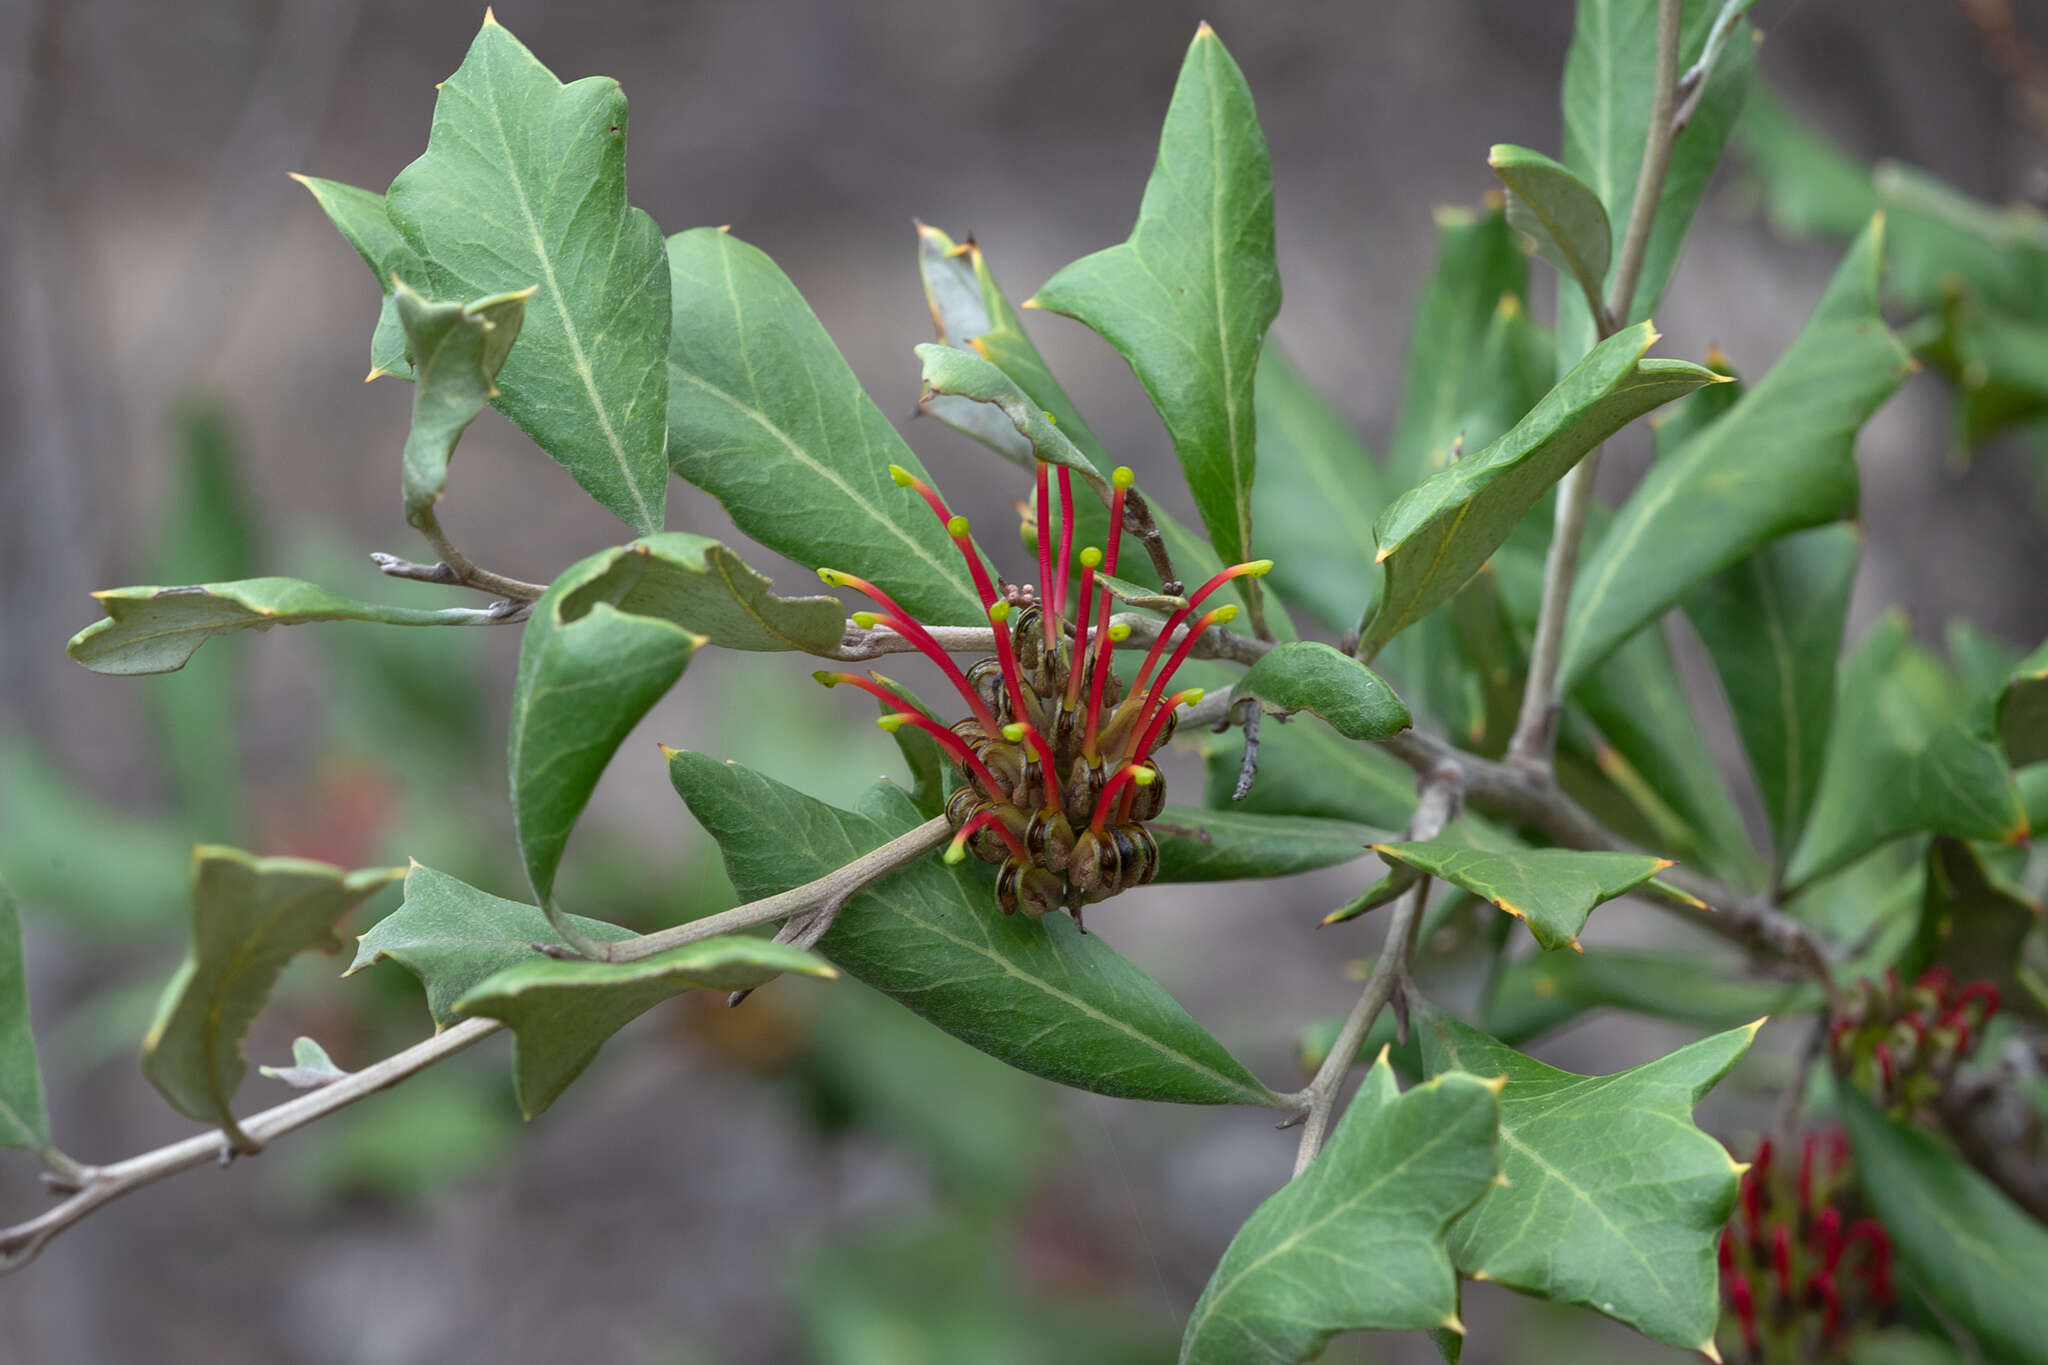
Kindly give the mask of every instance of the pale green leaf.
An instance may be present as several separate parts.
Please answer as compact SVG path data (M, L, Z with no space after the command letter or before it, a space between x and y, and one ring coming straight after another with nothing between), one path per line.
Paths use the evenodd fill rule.
M945 345L926 343L913 348L923 365L923 381L928 394L955 397L996 408L1024 441L1034 460L1067 468L1083 476L1103 497L1109 494L1107 478L1057 425L1056 420L1027 396L1005 372L978 353Z
M1451 1229L1449 1243L1458 1270L1545 1298L1590 1307L1674 1348L1700 1349L1711 1341L1720 1309L1715 1245L1736 1199L1739 1168L1720 1143L1693 1125L1691 1111L1745 1053L1762 1021L1712 1036L1637 1068L1605 1076L1581 1076L1543 1065L1424 1003L1417 1011L1425 1065L1431 1076L1472 1073L1505 1077L1499 1117L1503 1183Z
M301 1036L294 1040L292 1065L282 1067L259 1066L260 1074L299 1089L312 1089L344 1079L350 1074L337 1066L318 1042L310 1037Z
M1280 645L1261 656L1245 674L1233 695L1258 698L1268 711L1283 713L1307 712L1316 715L1344 737L1358 741L1377 741L1386 739L1413 724L1407 708L1381 678L1354 659L1321 642L1303 641Z
M176 587L134 586L93 593L110 617L84 628L66 644L67 655L96 672L119 675L162 673L179 669L207 639L226 633L324 621L363 621L405 626L486 625L498 619L490 610L465 608L425 609L366 603L334 594L302 580L275 577Z
M354 906L403 875L403 869L373 869L348 873L330 865L291 858L260 859L233 849L201 845L194 853L190 947L185 961L166 988L143 1048L143 1072L182 1114L222 1126L239 1137L230 1102L247 1068L242 1041L290 958L306 950L338 951L335 925Z
M1376 834L1372 827L1341 820L1259 814L1236 809L1210 810L1168 804L1148 825L1159 847L1159 883L1215 881L1286 876L1363 858Z
M624 610L605 597L605 581L616 565L616 552L606 551L585 559L564 572L534 606L524 634L511 702L507 755L516 836L532 884L552 923L573 945L578 938L552 902L555 877L569 835L608 763L628 733L681 676L692 654L706 637L666 618Z
M998 912L990 879L972 861L948 867L935 854L899 870L850 900L818 949L850 975L892 996L939 1027L1002 1061L1063 1084L1114 1096L1189 1103L1273 1104L1273 1097L1148 976L1116 954L1097 933L1083 934L1064 913L1037 920ZM690 752L670 751L670 777L696 817L720 843L728 875L742 898L768 896L814 880L916 825L922 818L899 788L877 788L862 815L835 809L755 773Z
M816 317L786 276L765 254L720 229L701 228L668 239L674 315L669 357L669 458L677 474L718 498L742 530L759 542L810 567L829 566L867 578L927 624L985 624L979 597L959 551L915 490L896 486L888 470L894 464L923 475L923 467L863 389Z
M793 946L740 935L707 938L634 962L574 961L537 957L501 971L473 987L454 1003L456 1014L496 1018L514 1030L514 1086L523 1116L531 1119L547 1108L586 1068L612 1034L655 1005L691 989L749 990L787 971L817 977L836 976L834 969L817 955Z
M1382 578L1377 603L1360 647L1366 659L1407 626L1450 598L1506 540L1518 521L1558 479L1586 453L1629 422L1682 395L1721 379L1707 369L1681 361L1642 358L1657 333L1646 322L1618 333L1596 348L1514 427L1493 444L1442 469L1383 512L1374 526Z
M533 287L468 304L425 300L401 278L395 292L397 310L415 366L415 388L411 426L403 455L403 494L406 519L413 524L443 496L451 456L465 429L498 393L495 381L519 335Z
M1786 880L1800 886L1839 870L1892 837L1923 830L1988 841L2016 842L2026 837L2028 822L1987 708L1966 706L1937 662L1911 644L1904 616L1893 611L1875 625L1842 669L1819 787L1806 828L1790 857Z
M1182 1342L1182 1365L1238 1365L1309 1360L1338 1331L1365 1329L1423 1330L1455 1323L1459 1289L1444 1237L1453 1221L1491 1190L1501 1169L1496 1130L1501 1108L1497 1085L1474 1075L1448 1074L1401 1094L1384 1055L1374 1066L1312 1165L1262 1204L1238 1231L1192 1313Z
M2048 1230L2013 1205L2002 1193L1920 1127L1887 1118L1854 1087L1837 1086L1838 1105L1853 1146L1858 1180L1864 1197L1890 1237L1914 1287L1975 1338L1992 1360L2037 1365L2048 1360L2048 1299L2040 1290L2048 1281Z
M472 988L501 971L536 958L536 944L568 946L539 906L492 896L446 874L414 863L406 874L402 904L359 938L357 952L345 976L387 959L398 963L420 980L437 1030L458 1021L454 1003ZM634 936L621 926L578 916L568 916L570 924L585 941L618 941Z
M1507 210L1509 224L1528 237L1537 252L1578 285L1592 311L1603 309L1602 292L1611 260L1612 230L1600 199L1570 170L1542 153L1510 144L1497 144L1490 150L1488 164L1509 190Z
M1427 875L1443 879L1483 899L1526 924L1541 947L1548 950L1577 945L1577 938L1593 908L1633 889L1672 864L1669 860L1638 854L1550 849L1500 851L1473 847L1466 839L1442 838L1374 845L1372 850L1390 863L1403 863Z
M1651 469L1581 569L1571 603L1561 673L1562 685L1569 687L1625 639L1678 601L1688 589L1774 539L1853 514L1859 494L1853 446L1860 427L1900 385L1913 362L1877 313L1881 231L1876 223L1856 243L1797 339L1773 368L1730 411Z
M495 404L607 508L641 534L660 530L665 506L669 276L659 232L649 215L628 204L625 174L627 103L616 81L596 76L564 85L503 27L488 16L459 69L440 85L427 151L396 177L387 196L390 217L427 270L423 285L439 298L479 299L532 288L519 344L498 374Z
M396 309L395 280L426 281L425 266L390 219L386 197L373 191L294 173L292 177L308 190L336 228L369 267L383 298L371 345L370 379L386 374L410 380L411 371L404 332Z
M562 616L572 620L602 601L625 613L668 621L720 648L762 652L792 650L828 654L840 644L845 632L844 607L836 597L817 595L798 598L778 597L769 580L719 541L681 531L648 536L592 557L572 571L577 581L559 606Z
M43 1083L30 1021L28 989L18 910L13 895L0 883L0 1145L42 1153L51 1147Z
M1130 240L1066 266L1038 291L1033 304L1079 320L1105 338L1132 366L1168 429L1210 539L1226 563L1247 560L1251 550L1250 497L1255 461L1254 380L1264 334L1280 306L1280 282L1274 259L1273 192L1268 152L1243 74L1206 23L1189 47L1162 130L1159 152Z

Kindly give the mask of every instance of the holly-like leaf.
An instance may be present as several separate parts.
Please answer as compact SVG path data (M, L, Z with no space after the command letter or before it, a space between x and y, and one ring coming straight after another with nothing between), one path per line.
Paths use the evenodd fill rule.
M244 1037L290 958L308 949L339 950L334 926L355 905L403 875L403 869L372 869L348 873L326 864L291 858L262 859L225 847L199 846L194 855L190 949L182 966L167 986L143 1047L144 1073L173 1106L190 1117L218 1124L240 1138L230 1102L248 1066L242 1050Z
M1497 144L1490 150L1488 164L1508 188L1508 222L1530 240L1535 250L1578 286L1592 311L1603 309L1602 293L1611 260L1612 232L1605 208L1590 188L1573 171L1539 152L1510 144Z
M344 975L351 975L387 958L398 963L420 980L437 1030L458 1021L454 1003L484 980L536 957L535 944L568 946L539 906L492 896L453 877L414 862L406 874L401 905L359 938L356 956ZM620 941L634 936L622 926L577 916L567 916L571 925L585 941Z
M753 937L721 936L704 939L634 962L574 961L537 957L499 972L467 991L454 1005L457 1015L495 1017L514 1031L514 1087L523 1116L530 1120L548 1107L584 1071L610 1036L656 1004L691 989L750 990L785 972L825 978L838 975L827 961L804 949Z
M1381 678L1356 660L1321 642L1302 641L1276 646L1249 668L1234 694L1258 698L1269 711L1284 713L1308 712L1321 718L1345 738L1361 741L1384 740L1413 724L1407 708Z
M208 639L227 633L325 621L363 621L402 626L484 625L497 619L486 610L466 608L424 609L360 602L295 579L273 577L189 586L132 586L93 593L110 618L85 627L66 644L67 655L96 672L126 676L176 671Z
M1404 828L1416 802L1414 773L1404 764L1378 748L1346 741L1322 726L1293 723L1262 726L1256 780L1237 809L1265 814L1322 817L1351 821L1387 829ZM1227 809L1241 770L1242 738L1210 739L1207 805Z
M1158 880L1163 883L1216 881L1287 876L1363 858L1376 834L1372 827L1339 820L1257 814L1237 809L1215 810L1169 805L1148 825L1160 849Z
M1786 881L1801 886L1839 870L1892 837L1923 830L1988 841L2016 842L2027 836L2027 818L1986 707L1968 706L1932 656L1912 645L1904 615L1892 611L1873 627L1842 670L1819 788L1806 829L1790 858Z
M344 1079L350 1074L337 1066L318 1042L310 1037L300 1036L293 1043L293 1065L281 1067L259 1066L259 1073L266 1077L277 1080L298 1089L312 1089Z
M565 85L489 14L459 69L440 85L427 151L396 177L387 196L390 217L427 270L423 285L439 298L479 299L533 288L518 345L498 373L496 405L608 509L641 534L660 530L665 509L669 277L659 232L650 216L628 204L625 175L626 101L616 81L596 76Z
M397 312L414 362L415 391L411 426L403 456L403 496L406 519L413 524L443 496L450 459L465 429L498 393L495 381L519 335L533 287L467 304L426 300L400 279L395 290Z
M1163 127L1157 159L1130 240L1070 264L1041 287L1031 304L1078 320L1106 339L1130 364L1168 429L1210 539L1225 562L1245 561L1251 550L1250 498L1255 461L1254 379L1264 335L1280 306L1280 282L1274 258L1273 193L1268 152L1243 74L1208 25L1203 23L1187 53Z
M29 1002L18 907L6 886L0 883L0 1145L45 1153L51 1146L43 1084L30 1021Z
M2048 641L2012 669L1997 701L1997 718L1999 733L2010 763L2016 768L2048 760Z
M394 281L402 279L424 282L428 276L420 259L390 219L385 195L337 182L293 173L291 177L306 188L340 233L370 269L383 297L371 344L370 380L385 374L411 379L405 334L397 310Z
M1453 596L1501 545L1542 494L1585 454L1635 418L1722 377L1689 362L1642 358L1658 335L1647 322L1617 333L1597 347L1512 429L1489 447L1442 469L1384 511L1374 525L1382 578L1377 604L1361 640L1361 657L1369 658L1401 630Z
M1562 92L1565 164L1599 197L1612 224L1627 224L1633 207L1649 125L1657 50L1657 0L1581 0L1567 57ZM1616 323L1621 326L1648 316L1665 289L1687 230L1744 104L1755 62L1755 44L1748 24L1722 4L1698 3L1684 7L1679 48L1680 72L1692 70L1717 43L1705 86L1686 125L1675 138L1635 293ZM1561 361L1569 362L1593 344L1592 315L1573 291L1560 294L1558 329Z
M1580 1076L1543 1065L1424 1003L1416 1010L1426 1069L1432 1077L1470 1073L1505 1076L1499 1118L1503 1183L1451 1229L1448 1243L1459 1272L1545 1298L1590 1307L1668 1345L1695 1350L1710 1342L1720 1311L1715 1246L1736 1198L1739 1168L1720 1143L1692 1125L1691 1111L1745 1052L1763 1020L1703 1040L1639 1067L1606 1076Z
M1501 851L1473 847L1466 839L1441 839L1372 845L1373 850L1390 863L1398 862L1469 891L1525 923L1542 949L1550 950L1577 945L1577 938L1593 908L1626 893L1671 865L1670 860L1636 854L1549 849Z
M627 734L682 675L691 655L707 637L666 618L623 609L606 597L606 585L616 586L617 552L605 551L584 560L563 573L535 605L524 634L511 705L507 755L516 835L534 891L558 931L573 944L579 939L552 902L555 877L568 837L604 770ZM628 568L625 591L638 586Z
M761 652L793 650L827 654L839 645L845 630L844 607L835 597L817 595L791 599L777 596L770 581L720 542L688 533L672 532L646 537L597 555L576 568L577 584L565 597L559 611L571 620L603 601L623 612L666 620L718 647Z
M1990 1183L1918 1126L1888 1119L1855 1087L1837 1086L1839 1110L1850 1137L1861 1191L1895 1246L1914 1287L1977 1339L1989 1359L2016 1362L2042 1362L2048 1337L2048 1302L2039 1289L2048 1279L2048 1231L2016 1207Z
M961 555L918 494L893 482L891 464L922 474L923 467L870 398L794 285L766 255L721 229L701 228L674 235L668 244L674 314L669 356L669 459L677 474L718 498L742 530L759 542L810 567L831 566L868 578L926 624L976 624L987 620Z
M1445 1245L1446 1228L1492 1188L1501 1168L1496 1136L1501 1107L1499 1084L1470 1074L1446 1074L1401 1094L1383 1052L1312 1165L1260 1205L1235 1236L1190 1317L1182 1343L1182 1365L1236 1365L1251 1361L1292 1362L1310 1359L1335 1332L1358 1329L1423 1330L1457 1324L1458 1281Z
M1738 965L1703 961L1699 954L1599 950L1576 954L1537 953L1505 963L1495 977L1485 1003L1483 1021L1486 1031L1508 1045L1519 1044L1578 1018L1590 1010L1610 1008L1716 1030L1731 1028L1762 1016L1807 1011L1819 1003L1818 989L1810 984L1763 981L1743 973Z
M2044 918L2041 902L1987 867L1978 849L1964 840L1942 836L1929 845L1921 914L1911 968L1942 965L1963 983L1987 979L1997 987L2005 1010L2048 1021L2048 989L2024 962L2027 940L2041 935Z
M1310 610L1333 629L1347 629L1361 618L1372 562L1372 520L1390 497L1387 479L1348 425L1269 338L1260 359L1255 398L1261 473L1253 492L1254 521L1264 529L1262 539L1282 548L1270 576L1277 589Z
M1186 1103L1271 1105L1275 1098L1148 976L1115 953L1098 934L1083 934L1064 913L1037 921L998 913L989 879L971 861L950 867L935 856L913 862L848 901L818 950L850 975L890 995L947 1032L1015 1067L1074 1087L1114 1096ZM746 899L775 894L818 878L915 826L923 818L900 790L886 785L872 791L862 814L838 810L739 766L685 751L670 751L670 778L698 820L719 841L733 885Z
M1874 222L1851 250L1802 332L1776 365L1725 415L1652 467L1582 568L1573 594L1561 669L1562 686L1574 684L1625 639L1678 601L1692 586L1730 567L1770 540L1854 514L1859 491L1853 450L1857 431L1902 382L1913 361L1878 315L1881 225Z

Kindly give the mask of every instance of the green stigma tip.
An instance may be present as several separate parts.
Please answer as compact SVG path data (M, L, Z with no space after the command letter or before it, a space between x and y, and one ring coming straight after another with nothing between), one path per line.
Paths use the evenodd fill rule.
M1203 688L1192 688L1186 690L1183 695L1181 704L1191 706L1201 701L1206 694Z
M1078 557L1082 565L1087 568L1092 569L1099 567L1103 559L1102 551L1094 547L1087 547L1082 550Z
M915 481L913 476L909 471L898 465L891 464L888 469L893 481L900 487L911 487Z
M826 567L819 567L816 571L817 575L821 580L829 585L838 586L840 577L839 571Z
M1026 727L1020 722L1013 722L1002 727L1001 732L1008 741L1013 744L1022 742L1027 732Z
M1213 618L1216 623L1223 624L1233 621L1239 613L1239 607L1235 604L1228 604L1214 611Z
M813 679L828 688L838 685L841 679L838 673L831 671L819 670L812 673Z
M879 717L877 721L878 726L884 730L893 733L897 731L904 722L905 718L902 714L891 714Z
M1109 636L1112 641L1120 643L1129 639L1133 628L1127 623L1114 623L1109 630Z
M1264 575L1272 569L1274 562L1270 559L1260 559L1249 563L1246 567L1247 576L1256 577Z
M1156 769L1148 766L1139 766L1132 770L1131 782L1139 786L1149 786L1157 779L1158 773Z
M965 854L964 842L956 841L949 846L941 858L943 862L950 865L959 863L964 860Z
M999 623L1006 621L1011 613L1010 604L1006 601L1000 601L991 605L988 609L988 617L992 622Z
M866 630L875 627L879 621L877 614L869 611L856 611L851 617L856 626Z
M968 537L971 529L968 518L963 515L955 515L947 523L946 528L951 535L958 539L964 539Z
M1044 416L1048 422L1055 426L1057 425L1057 418L1050 410L1042 410Z
M1121 489L1128 489L1134 486L1135 480L1135 475L1133 470L1125 466L1119 466L1112 472L1111 481L1114 487Z

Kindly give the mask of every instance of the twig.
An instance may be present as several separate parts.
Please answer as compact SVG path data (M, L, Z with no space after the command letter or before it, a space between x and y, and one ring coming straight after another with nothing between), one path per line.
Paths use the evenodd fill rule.
M831 652L820 651L818 656L840 661L864 661L892 654L919 652L920 646L906 637L884 627L861 628L848 621L841 643ZM1226 660L1250 664L1273 648L1271 643L1213 627L1202 634L1191 651L1189 657ZM928 628L939 647L949 653L992 653L995 647L992 628L933 626ZM1111 622L1131 626L1131 633L1117 648L1149 648L1165 622L1154 616L1125 613L1114 616Z
M1522 703L1508 751L1509 761L1549 771L1561 704L1555 692L1563 635L1600 458L1597 446L1560 480L1552 540L1547 553L1542 596ZM1656 61L1650 117L1646 132L1643 158L1605 317L1595 319L1602 338L1629 319L1676 138L1674 121L1683 0L1659 0Z
M1160 580L1162 593L1169 596L1181 596L1185 587L1175 573L1167 548L1150 511L1149 504L1140 491L1133 486L1125 492L1124 529L1137 537L1147 553Z
M1293 1174L1299 1176L1313 1161L1323 1144L1342 1084L1370 1028L1383 1008L1407 989L1409 967L1430 883L1426 877L1398 904L1379 957L1359 999L1344 1022L1332 1048L1301 1097L1306 1111ZM1420 801L1405 836L1412 839L1433 839L1454 816L1463 794L1463 767L1454 759L1434 767L1419 778Z
M422 566L381 551L370 556L381 572L391 576L471 588L514 601L530 603L539 599L547 590L546 586L512 578L478 567L454 547L439 523L435 509L430 505L414 513L413 523L440 558L441 563L431 566Z
M1697 109L1718 60L1739 19L1754 6L1755 0L1727 0L1709 32L1698 59L1679 80L1676 93L1679 104L1671 118L1671 130L1674 138L1688 126Z
M635 961L709 937L840 903L882 876L936 848L951 832L940 816L804 886L715 915L614 945L613 961ZM0 1274L28 1265L53 1237L116 1198L180 1172L211 1163L227 1164L236 1154L226 1134L218 1129L104 1167L83 1167L63 1180L76 1193L39 1216L0 1231ZM238 1126L254 1143L265 1144L386 1088L470 1046L503 1027L497 1020L473 1017L333 1083L241 1120Z
M1248 796L1256 776L1259 747L1259 738L1263 712L1256 698L1246 698L1248 705L1240 703L1232 707L1232 711L1241 714L1241 725L1244 735L1244 750L1238 778L1232 792L1232 802L1241 802ZM1219 728L1227 728L1231 713L1227 713Z

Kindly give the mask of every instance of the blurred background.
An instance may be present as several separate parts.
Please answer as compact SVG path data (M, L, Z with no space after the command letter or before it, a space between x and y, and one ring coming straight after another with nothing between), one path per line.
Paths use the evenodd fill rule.
M481 7L364 0L0 0L0 826L0 870L25 903L35 1015L59 1143L105 1162L192 1131L142 1080L133 1054L182 943L188 847L196 838L359 865L415 857L501 895L524 896L504 796L502 726L519 632L316 627L212 644L181 674L141 681L92 676L62 655L101 587L288 573L361 597L432 604L455 591L379 579L367 552L425 556L398 515L396 462L410 415L406 384L361 382L378 293L290 171L380 188L424 147L436 83L460 62ZM987 1061L857 985L778 982L735 1011L693 996L638 1020L553 1111L521 1128L498 1041L225 1172L193 1172L92 1217L0 1289L0 1354L13 1361L402 1362L1133 1362L1171 1359L1179 1324L1239 1221L1287 1175L1295 1144L1261 1115L1133 1106L1060 1090ZM630 192L667 231L724 223L778 260L955 500L993 526L1020 489L960 436L910 419L929 322L915 267L912 215L980 242L1014 298L1130 229L1182 50L1199 19L1212 21L1251 80L1273 156L1286 303L1274 333L1377 449L1394 424L1409 315L1434 253L1433 207L1478 201L1493 141L1559 150L1558 83L1572 16L1566 0L1408 3L614 0L570 6L506 0L497 16L562 77L615 74L631 97ZM704 749L845 803L898 759L858 700L817 691L798 659L706 653L622 751L569 850L564 895L578 910L649 928L730 903L717 858L668 787L653 741ZM1761 0L1763 77L1799 113L1858 158L1896 157L1995 203L2037 192L2048 152L1964 5L1917 0ZM1859 445L1868 547L1849 634L1896 601L1931 641L1957 616L2018 646L2048 635L2037 459L2017 440L1953 459L1948 392L1923 375L1876 419ZM1298 1034L1349 1007L1345 962L1373 951L1376 924L1340 940L1308 929L1358 878L1338 868L1298 880L1134 892L1091 921L1275 1086L1299 1085ZM1838 249L1774 236L1736 157L1702 208L1660 321L1666 354L1699 358L1714 343L1755 376L1795 334ZM488 412L463 441L443 517L457 544L490 568L539 581L625 533L506 421ZM427 1030L415 982L391 965L340 985L328 960L297 963L251 1042L252 1060L281 1063L300 1032L355 1068ZM1175 513L1189 513L1164 436L1125 366L1078 325L1035 317L1039 342L1102 438ZM1595 1318L1470 1285L1471 1363L1679 1359ZM1638 1064L1689 1036L1642 1020L1593 1017L1544 1042L1543 1059L1587 1072ZM1753 1129L1786 1069L1779 1037L1714 1094L1701 1121L1729 1137ZM0 1218L27 1217L43 1200L27 1158L0 1163ZM713 502L676 483L668 525L738 539ZM1429 1361L1426 1341L1361 1338L1334 1345L1331 1360ZM749 545L748 557L797 592L809 575ZM241 1102L267 1106L288 1092L252 1073ZM2019 22L2048 44L2048 8L2023 3ZM1643 934L1628 911L1587 936ZM1608 468L1618 496L1640 460Z

